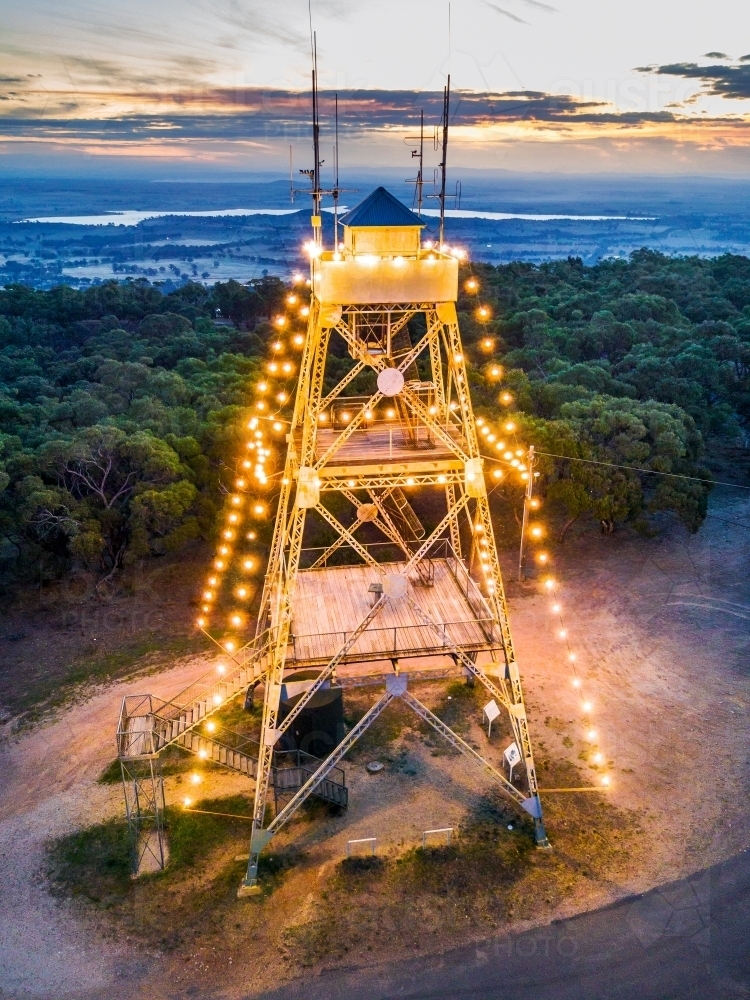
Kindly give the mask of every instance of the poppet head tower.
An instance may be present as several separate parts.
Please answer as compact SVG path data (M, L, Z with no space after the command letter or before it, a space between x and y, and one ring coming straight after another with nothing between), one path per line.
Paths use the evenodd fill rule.
M343 242L323 250L320 214L312 217L310 310L269 561L259 612L255 649L264 651L265 692L249 862L240 894L257 892L258 857L270 839L309 795L319 792L347 751L395 697L402 700L482 769L533 817L537 845L547 846L520 677L505 602L456 313L458 258L439 246L421 242L422 220L381 187L343 218ZM340 741L269 823L266 806L275 753L295 720L322 690L346 682L372 685L377 694L369 711ZM458 673L479 681L508 716L524 766L526 789L519 790L409 692L409 679L441 679ZM336 538L324 548L305 548L306 537L325 522ZM347 352L352 362L336 385L331 373L342 371ZM291 683L299 696L282 716L282 700L288 707ZM292 673L303 679L284 682Z

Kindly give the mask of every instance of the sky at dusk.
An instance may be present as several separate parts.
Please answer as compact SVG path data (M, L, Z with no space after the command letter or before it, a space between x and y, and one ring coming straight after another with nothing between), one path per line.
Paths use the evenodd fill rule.
M593 0L451 0L437 0L312 0L312 23L317 34L324 152L331 144L333 92L339 93L342 167L410 167L409 144L423 108L430 129L440 118L442 89L450 71L453 93L451 162L457 167L524 171L743 174L750 168L750 6L731 0L631 0L626 4ZM309 101L310 39L307 0L214 0L210 4L193 0L0 0L0 172L48 174L109 170L179 175L258 171L284 175L292 145L296 170L310 159Z

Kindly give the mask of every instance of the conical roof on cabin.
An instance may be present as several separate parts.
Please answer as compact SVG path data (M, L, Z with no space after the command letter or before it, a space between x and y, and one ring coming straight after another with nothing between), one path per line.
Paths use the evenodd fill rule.
M358 205L342 217L340 221L345 227L421 227L426 224L415 214L383 187L380 186Z

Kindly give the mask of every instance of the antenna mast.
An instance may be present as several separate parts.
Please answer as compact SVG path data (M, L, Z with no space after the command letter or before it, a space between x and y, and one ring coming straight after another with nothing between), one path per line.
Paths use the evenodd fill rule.
M334 184L332 194L334 205L334 252L338 252L339 247L338 230L338 209L339 187L339 151L338 128L338 96L336 92L335 97L335 133L334 156Z
M423 158L424 136L424 110L422 109L420 113L420 129L419 166L416 182L416 187L417 213L421 216L423 196ZM413 151L412 156L415 155Z
M445 209L446 187L447 154L448 142L450 87L450 74L448 74L446 87L444 89L444 100L442 124L442 160L439 165L441 170L440 216L439 239L439 245L444 244Z
M322 193L320 183L320 151L319 112L317 86L317 45L316 32L313 36L312 100L314 165L311 178L312 182L313 213L312 220L314 239L317 246L322 246L322 226L321 213Z

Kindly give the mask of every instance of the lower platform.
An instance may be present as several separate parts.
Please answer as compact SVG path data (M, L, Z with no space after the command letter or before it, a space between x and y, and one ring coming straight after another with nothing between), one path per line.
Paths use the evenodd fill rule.
M452 557L433 559L433 586L426 586L415 571L408 581L408 595L439 626L438 630L426 625L407 601L387 602L365 632L358 639L342 662L349 663L430 658L437 665L436 656L443 662L454 645L466 652L488 651L501 648L500 629L493 620L484 598L461 561ZM299 572L292 604L292 631L286 666L296 668L325 664L337 653L366 616L380 595L369 590L370 586L381 582L381 574L372 566L356 565L318 568ZM397 573L403 570L404 563L383 563L382 574Z

